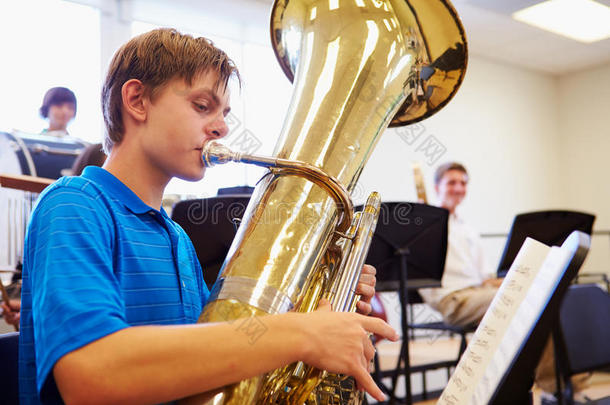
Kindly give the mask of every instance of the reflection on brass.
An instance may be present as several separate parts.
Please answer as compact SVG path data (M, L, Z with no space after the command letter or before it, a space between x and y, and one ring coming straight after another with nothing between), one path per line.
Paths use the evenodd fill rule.
M354 311L357 298L351 288L358 279L378 214L379 195L372 195L367 209L354 215L346 194L352 192L367 160L381 135L389 125L396 126L417 122L435 113L452 98L464 77L467 53L464 32L452 6L446 0L276 0L271 13L271 31L272 43L281 67L294 84L292 100L272 158L253 157L217 150L207 158L216 161L235 160L269 167L271 172L258 183L221 271L213 296L200 317L201 322L215 322L294 309L302 312L314 310L321 296L340 303L343 310ZM220 404L358 404L363 400L351 378L319 371L298 363L230 386L209 403Z
M362 18L369 28L375 24L383 30L382 21L388 30L392 28L403 31L400 43L404 48L417 48L415 58L414 67L404 79L405 97L400 107L395 113L389 125L394 127L412 124L431 116L447 104L456 93L465 75L467 64L467 43L464 30L455 10L449 1L441 0L403 0L387 1L379 0L359 1L355 0L348 3L354 3L362 9L368 7L385 10L393 10L396 18L367 20ZM335 34L352 23L355 14L336 10L336 16L332 12L317 16L325 2L329 7L332 3L348 6L343 0L304 1L276 0L272 13L271 30L271 39L279 62L288 79L293 82L302 54L307 50L300 47L306 28L312 28L312 24L304 18L314 12L316 20L324 20L331 24L341 24L335 29L326 29L321 35L331 31ZM383 73L377 77L378 70L364 72L372 77L365 78L385 85ZM376 84L372 83L374 87L365 89L365 94L371 98L378 94ZM382 106L390 106L390 100L378 99ZM353 57L356 62L361 62L357 55ZM345 57L349 57L348 52L344 52ZM397 28L394 23L401 24Z

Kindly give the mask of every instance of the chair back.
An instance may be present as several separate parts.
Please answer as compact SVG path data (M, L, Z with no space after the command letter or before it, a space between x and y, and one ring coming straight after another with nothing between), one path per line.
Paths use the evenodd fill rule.
M570 375L597 370L610 367L610 295L595 284L571 285L562 303L560 311L560 327L566 349L568 373Z
M19 404L18 376L18 350L19 332L10 332L12 333L0 334L0 404Z
M232 221L236 219L241 220L250 197L249 195L224 195L221 196L203 199L184 200L177 203L172 210L172 219L182 227L190 238L195 248L200 263L203 269L204 280L210 289L214 284L236 233L237 225Z

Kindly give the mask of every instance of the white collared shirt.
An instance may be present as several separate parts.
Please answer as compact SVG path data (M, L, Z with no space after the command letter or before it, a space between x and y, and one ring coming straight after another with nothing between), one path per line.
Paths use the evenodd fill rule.
M425 302L434 307L446 296L455 291L474 286L479 286L485 280L494 277L493 272L486 261L480 235L459 216L454 213L449 215L447 254L443 276L441 282L442 288L419 289L419 292Z

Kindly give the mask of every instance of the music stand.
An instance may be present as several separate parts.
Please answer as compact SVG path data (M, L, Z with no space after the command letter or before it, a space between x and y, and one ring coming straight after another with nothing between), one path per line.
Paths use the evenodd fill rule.
M254 187L253 187L245 185L243 186L239 186L220 188L216 191L218 196L225 195L245 195L249 196L253 193L254 189Z
M408 404L412 404L412 395L411 391L408 328L406 309L409 302L407 294L418 294L414 289L430 287L439 287L444 269L447 246L447 231L449 213L446 209L418 203L394 202L381 204L379 220L373 237L366 261L377 268L377 291L398 291L401 308L401 324L403 340L397 364L392 376L392 389L390 393L390 401L395 401L395 391L401 360L404 362L406 399ZM377 363L375 372L379 372L379 364Z
M234 220L242 218L250 198L250 195L225 195L203 199L188 200L177 202L172 211L172 219L182 227L190 238L194 246L203 271L204 280L210 290L213 286L235 236L237 227Z
M526 238L530 237L550 246L560 246L573 231L577 230L585 233L589 235L591 234L595 216L590 214L580 212L561 210L553 210L551 211L543 211L519 214L515 217L497 270L498 276L504 276L510 267Z
M560 306L570 284L578 272L588 252L590 244L590 238L585 233L575 232L574 238L562 244L562 248L569 248L573 254L555 290L528 337L521 347L517 355L509 367L507 372L501 380L488 405L531 405L531 389L534 379L534 372L537 365L553 328L557 325L558 321ZM555 331L553 331L554 344L559 344Z

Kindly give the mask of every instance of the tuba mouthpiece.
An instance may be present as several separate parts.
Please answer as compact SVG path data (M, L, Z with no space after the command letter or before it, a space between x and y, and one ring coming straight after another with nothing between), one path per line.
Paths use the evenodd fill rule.
M205 167L212 167L219 164L224 164L233 161L238 163L241 159L241 154L237 152L234 152L227 147L214 141L209 141L205 143L202 149L202 157Z

